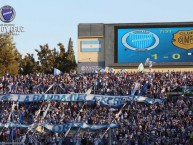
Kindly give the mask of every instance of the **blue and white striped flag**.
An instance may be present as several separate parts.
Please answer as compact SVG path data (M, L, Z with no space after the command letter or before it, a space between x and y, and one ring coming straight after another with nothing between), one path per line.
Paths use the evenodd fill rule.
M58 69L54 68L54 76L62 74L62 73L63 72Z
M100 52L101 50L101 41L99 40L83 40L85 41L81 41L81 52Z

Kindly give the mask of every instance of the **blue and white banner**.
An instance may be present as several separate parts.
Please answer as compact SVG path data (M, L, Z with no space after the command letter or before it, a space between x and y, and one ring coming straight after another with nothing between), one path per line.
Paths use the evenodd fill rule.
M18 123L8 122L9 123L1 124L0 123L0 128L2 128L6 126L9 128L17 127L22 128L31 128L32 130L37 129L38 126L41 126L49 130L50 131L58 133L60 133L68 131L69 127L74 128L80 127L81 129L85 129L89 130L88 129L93 131L98 130L105 129L111 127L109 128L114 128L118 127L118 125L113 123L109 124L94 124L96 125L88 124L83 122L75 123L66 123L61 125L57 124L53 125L54 124L45 124L41 123L40 125L40 123L29 125L23 125Z
M0 95L0 101L5 101L24 102L31 102L46 101L50 101L48 100L54 101L73 102L84 102L82 101L93 102L97 101L102 105L104 105L113 108L113 107L117 107L123 104L127 101L134 101L146 103L151 104L164 102L160 99L156 99L140 96L131 96L133 95L127 96L110 96L102 95L84 94L80 94L76 93L74 94L28 94L14 94Z
M81 52L100 52L101 50L101 41L99 40L83 40L85 41L81 41Z

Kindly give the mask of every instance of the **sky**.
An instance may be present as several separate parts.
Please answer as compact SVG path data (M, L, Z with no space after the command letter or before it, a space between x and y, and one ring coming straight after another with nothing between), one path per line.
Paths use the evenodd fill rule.
M43 45L47 43L51 48L58 48L57 45L60 41L67 49L69 38L71 37L74 45L74 49L77 56L77 48L78 26L79 23L127 23L162 22L189 22L193 21L193 0L145 0L78 0L49 0L0 0L0 7L6 5L10 5L15 9L16 13L16 17L11 23L17 26L24 26L24 32L19 34L18 36L14 36L14 41L18 50L23 56L27 53L33 53L37 60L35 49L40 49L39 45ZM4 23L0 21L0 25Z

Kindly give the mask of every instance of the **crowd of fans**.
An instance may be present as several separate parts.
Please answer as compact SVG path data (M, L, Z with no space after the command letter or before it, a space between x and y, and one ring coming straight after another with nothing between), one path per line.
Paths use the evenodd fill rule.
M148 83L148 86L146 90L142 95L147 97L165 99L164 103L149 104L134 102L136 101L128 101L126 105L116 109L109 108L101 105L97 102L93 103L81 102L69 102L45 101L25 103L17 103L12 110L13 102L9 101L0 101L0 125L9 121L26 125L30 125L35 123L62 124L70 122L85 122L89 124L109 124L112 122L118 124L118 127L110 130L104 135L105 130L92 131L88 130L78 130L78 128L72 128L65 138L65 133L57 133L51 132L42 127L37 127L35 131L28 128L10 128L4 127L0 129L0 138L1 142L10 142L14 140L20 142L24 139L26 144L36 144L40 143L45 144L58 144L62 138L63 140L62 144L95 144L107 144L111 140L112 144L119 145L140 145L159 144L167 145L174 144L178 145L193 144L193 102L192 95L188 95L184 94L171 96L170 92L181 92L181 86L188 86L191 88L193 85L193 72L166 72L157 72L139 73L135 72L131 73L126 72L110 73L66 74L58 75L58 76L42 74L19 75L14 77L7 75L3 76L0 81L0 90L1 94L34 94L38 93L57 94L84 93L89 89L92 88L92 93L95 94L117 96L125 96L130 95L135 86L138 81L140 85L136 91L135 95L139 95L144 85ZM45 117L43 117L45 111L49 104L51 105L48 112ZM48 91L46 90L54 83L55 85ZM102 134L105 137L101 138Z
M54 94L53 93L63 94L76 93L84 93L91 87L93 87L93 93L103 95L129 95L133 89L137 81L140 81L141 85L140 89L147 81L150 85L148 97L160 98L165 97L166 94L172 90L177 88L179 86L186 86L184 85L193 86L193 76L192 72L169 72L169 71L165 73L160 72L144 73L137 73L133 72L129 73L99 73L77 74L65 74L56 76L52 75L40 74L40 73L28 75L20 75L12 77L8 75L3 76L0 81L0 92L4 94L11 93L20 93L24 94L37 93L44 93L48 88L48 87L54 83L57 83L60 88L50 90L46 93Z

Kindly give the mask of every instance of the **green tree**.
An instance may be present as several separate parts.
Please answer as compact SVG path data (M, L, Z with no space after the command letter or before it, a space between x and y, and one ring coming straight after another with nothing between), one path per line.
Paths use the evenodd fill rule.
M6 33L2 34L0 34L0 57L1 55L0 60L0 74L1 76L8 72L9 73L12 75L14 75L18 74L19 66L20 61L21 63L21 57L22 57L21 55L16 48L15 43L13 43L13 38L10 34Z
M20 68L21 66L20 72L21 70L21 73L26 75L27 74L38 72L40 71L40 69L39 62L36 62L33 56L33 54L26 53L28 54L26 56L25 54L24 60L23 58Z
M65 52L65 48L63 44L62 43L58 43L59 49L60 49L57 59L56 63L57 67L55 67L59 69L63 72L66 72L66 68L67 58L66 60L67 53Z
M37 52L38 58L39 61L41 66L40 71L44 73L52 73L53 71L56 60L57 53L55 49L50 49L47 43L46 45L42 46L41 44L40 47L40 51L36 49L34 50Z
M73 43L71 39L70 37L68 45L68 50L66 53L64 45L62 43L58 43L57 46L59 47L59 51L57 51L55 47L54 49L49 48L48 44L42 46L41 44L40 46L40 50L35 49L36 53L37 52L39 63L40 61L40 71L44 73L53 73L54 68L60 69L63 72L70 72L70 70L75 69L76 69L76 62L73 47Z
M76 62L75 57L73 46L73 42L70 37L68 45L67 58L67 63L66 67L67 65L67 70L68 72L72 70L75 70L77 66Z

